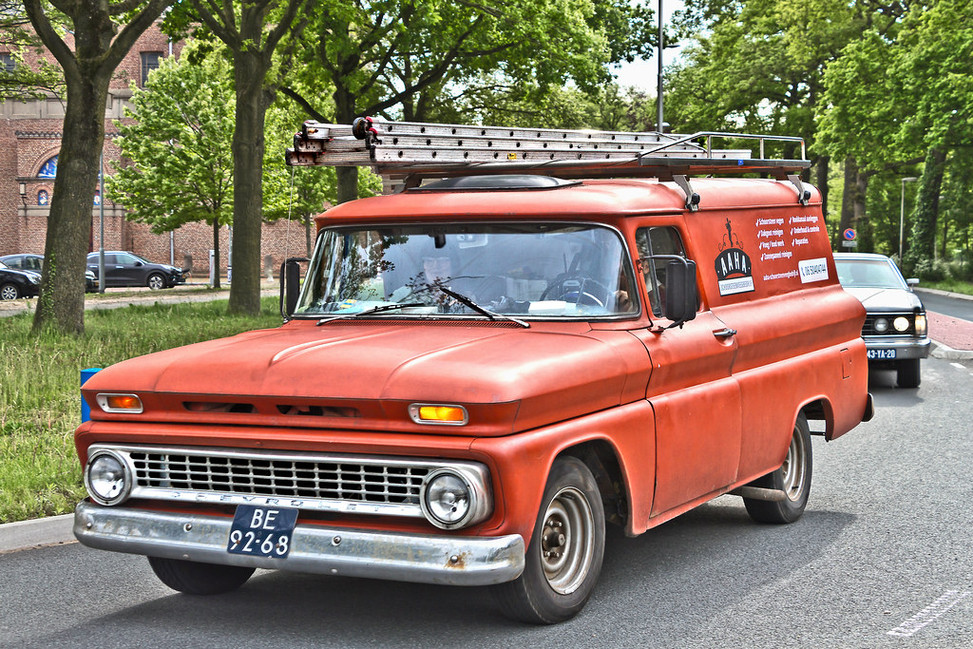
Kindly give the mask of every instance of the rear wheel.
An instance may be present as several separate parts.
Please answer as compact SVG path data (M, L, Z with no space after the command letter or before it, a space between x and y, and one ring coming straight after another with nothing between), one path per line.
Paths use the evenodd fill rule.
M812 459L810 433L806 418L802 413L797 419L785 460L778 469L752 482L752 486L784 491L786 499L775 502L744 497L744 502L748 513L752 519L758 522L781 524L794 522L801 517L806 506L810 490L812 474Z
M896 362L897 374L897 385L902 388L915 388L919 387L921 379L920 372L920 359L909 359Z
M0 299L5 300L13 300L20 297L20 293L18 288L15 284L7 283L0 286Z
M220 565L154 557L148 557L149 564L156 575L162 582L174 590L193 595L212 595L224 593L237 589L246 582L255 570L254 568Z
M552 624L570 619L584 607L598 579L604 553L605 533L604 512L600 494L594 477L586 465L577 458L567 456L557 459L552 467L525 561L525 570L517 580L496 586L494 592L504 613L511 618L534 624Z

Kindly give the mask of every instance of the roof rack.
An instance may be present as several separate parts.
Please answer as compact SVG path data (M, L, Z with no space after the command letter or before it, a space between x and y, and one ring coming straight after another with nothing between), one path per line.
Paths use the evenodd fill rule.
M757 173L794 181L799 173L809 167L804 140L799 137L716 132L701 132L685 135L667 133L513 128L387 121L364 116L349 126L306 121L286 154L287 165L370 166L386 177L405 179L406 187L418 185L422 179L481 174L540 174L562 178L620 177L647 176L670 180L678 176ZM770 142L799 145L801 159L765 158L766 145ZM715 149L713 139L757 140L759 154L755 159L748 149ZM799 197L804 198L805 190L798 186Z

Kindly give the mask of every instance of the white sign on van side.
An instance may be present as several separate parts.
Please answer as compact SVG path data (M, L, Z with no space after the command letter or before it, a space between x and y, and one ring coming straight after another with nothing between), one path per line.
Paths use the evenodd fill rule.
M815 259L798 261L799 271L802 283L810 283L827 280L829 276L827 261L824 257Z

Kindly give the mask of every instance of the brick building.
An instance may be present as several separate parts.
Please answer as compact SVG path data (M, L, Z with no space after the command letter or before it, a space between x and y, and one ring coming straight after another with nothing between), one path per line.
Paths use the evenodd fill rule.
M50 199L55 190L54 181L65 107L57 97L47 97L38 101L0 101L0 254L44 253ZM204 223L187 224L171 234L154 235L147 225L126 220L124 207L107 200L102 205L100 194L94 200L92 227L87 246L90 251L99 250L102 215L106 250L130 250L153 261L191 267L195 276L206 278L209 272L209 251L212 247L213 229ZM156 24L142 35L118 68L111 83L106 111L106 137L103 156L105 175L110 175L120 159L120 149L111 141L118 131L114 121L122 118L124 108L132 95L131 81L141 88L149 71L157 67L162 57L179 55L181 43L169 41ZM301 224L281 222L263 225L262 257L266 266L276 268L284 257L305 255L305 237ZM229 228L224 228L221 237L221 273L226 274L229 246ZM0 65L13 65L12 57L0 47ZM36 62L28 58L27 66Z

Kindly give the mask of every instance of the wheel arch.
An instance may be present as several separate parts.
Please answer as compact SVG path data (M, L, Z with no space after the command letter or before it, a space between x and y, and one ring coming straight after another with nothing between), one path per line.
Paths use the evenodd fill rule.
M611 523L625 528L631 517L631 512L628 482L624 476L616 449L606 439L593 439L575 445L562 450L554 459L563 456L573 456L585 463L594 476L599 490L604 508L606 523Z
M821 435L830 440L833 435L835 427L835 417L833 405L827 397L821 396L807 401L798 408L793 419L795 423L802 413L807 420L811 429L811 435ZM816 426L811 425L811 422L823 422L823 429L820 423Z

